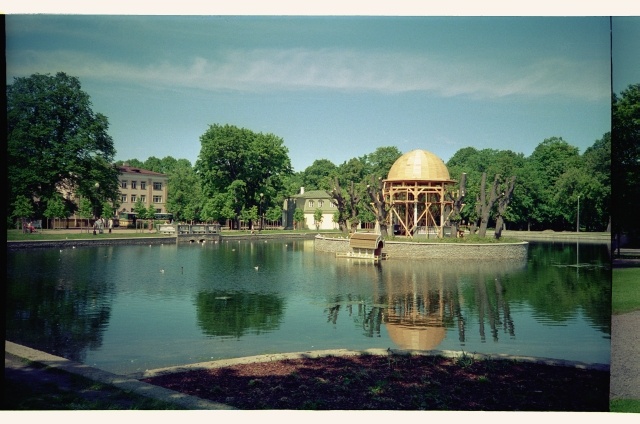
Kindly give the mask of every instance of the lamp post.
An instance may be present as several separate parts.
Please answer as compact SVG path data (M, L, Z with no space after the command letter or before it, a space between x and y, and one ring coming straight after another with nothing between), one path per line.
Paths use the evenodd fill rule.
M96 182L94 185L95 189L96 199L98 199L99 195L99 190L100 186L99 182ZM93 211L94 215L94 219L97 215L97 212L98 206L95 206Z
M577 217L576 232L579 232L579 210L580 212L579 203L580 195L578 195L577 204Z
M263 228L263 218L262 207L264 197L264 193L260 193L260 212L259 210L260 216L260 232Z

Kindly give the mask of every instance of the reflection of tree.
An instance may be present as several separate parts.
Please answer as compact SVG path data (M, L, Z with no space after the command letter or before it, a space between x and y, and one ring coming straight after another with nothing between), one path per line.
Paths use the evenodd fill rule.
M478 312L478 317L480 337L483 343L486 339L485 323L489 325L492 339L496 343L499 339L499 329L502 325L502 330L512 337L515 337L515 330L508 303L503 298L503 289L499 278L495 278L493 282L486 282L481 279L474 284L475 294L475 302Z
M95 249L77 250L73 261L60 260L60 253L54 249L39 256L41 262L38 267L30 267L27 263L19 264L19 260L14 262L15 276L8 270L8 289L6 307L6 339L72 360L82 362L88 348L94 349L101 346L103 330L107 327L110 317L113 288L112 284L100 278L103 274L102 269L106 264L101 250ZM74 266L78 263L93 263L95 267ZM25 253L25 260L29 261L29 256ZM48 270L43 274L42 269Z
M382 322L384 317L383 308L376 306L369 308L365 305L360 305L360 309L364 318L362 322L364 333L365 336L370 337L380 337L380 331Z
M487 335L497 342L501 331L515 338L515 327L503 285L506 277L519 274L527 263L516 261L485 264L463 262L452 267L446 261L430 261L426 263L412 263L387 261L374 271L366 269L372 280L370 288L373 292L366 296L355 296L360 300L356 321L362 324L367 337L379 336L382 323L391 339L401 348L425 350L436 348L444 339L448 328L457 329L459 343L467 341L470 311L475 311L482 341ZM330 320L335 323L337 313L340 309L339 298L330 310ZM348 303L343 300L342 304L358 303L350 299Z
M606 333L610 333L610 302L606 301L611 297L611 270L602 259L607 257L607 246L600 244L581 244L578 253L575 243L537 244L533 243L530 247L530 256L527 273L514 275L506 285L505 299L508 303L526 302L534 309L535 315L543 321L562 323L574 318L578 312L582 311L592 323ZM582 268L566 266L571 264L594 265Z
M278 328L282 320L284 305L284 300L279 296L274 294L238 292L199 292L196 298L197 314L198 323L205 334L213 336L231 336L239 338L247 332L258 334L272 331Z

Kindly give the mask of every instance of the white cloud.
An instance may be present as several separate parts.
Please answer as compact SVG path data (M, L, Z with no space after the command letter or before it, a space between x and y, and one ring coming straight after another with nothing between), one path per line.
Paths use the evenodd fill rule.
M576 63L564 58L517 64L494 61L472 62L462 57L440 57L402 53L362 52L326 49L314 50L302 49L266 50L231 51L215 58L195 57L188 63L160 62L142 66L130 63L108 61L99 57L67 51L43 52L7 52L7 76L23 76L35 73L52 73L63 71L83 79L88 78L160 88L195 88L203 90L234 90L245 92L272 90L336 90L340 91L398 93L413 91L426 91L442 97L463 96L479 99L487 99L511 96L560 96L589 101L610 99L608 63Z

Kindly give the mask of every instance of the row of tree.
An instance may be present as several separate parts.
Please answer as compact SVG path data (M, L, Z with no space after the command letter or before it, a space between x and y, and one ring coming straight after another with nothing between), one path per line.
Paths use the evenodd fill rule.
M452 179L466 181L464 204L455 218L459 223L474 224L487 212L488 226L502 220L511 228L539 230L575 230L577 223L584 231L605 231L612 224L611 187L622 188L615 200L619 229L628 231L633 212L623 206L638 200L638 139L640 94L637 84L613 99L613 133L621 147L612 153L612 133L605 134L583 153L560 137L543 140L528 157L508 150L465 148L459 150L446 162ZM337 165L326 159L318 159L303 171L293 173L287 149L282 138L228 125L213 124L200 138L201 149L196 163L170 157L126 160L131 165L169 175L167 209L179 221L234 221L279 220L284 199L298 193L300 188L326 190L338 205L335 221L344 229L358 222L370 223L383 218L388 208L381 195L381 182L402 153L395 146L381 147L372 152ZM59 73L54 76L37 74L27 78L18 78L7 88L8 150L10 201L7 207L8 220L22 216L41 217L59 216L61 207L69 215L80 207L63 194L72 191L84 199L80 209L90 209L94 215L112 214L119 206L118 172L113 141L109 135L107 117L92 111L89 96L81 90L78 78ZM495 202L483 208L483 197L492 198L488 188L482 191L483 180L494 181ZM508 207L496 200L510 189L513 193ZM449 196L460 199L460 186L454 186ZM612 154L616 163L612 181L611 170Z
M310 190L325 190L332 195L338 206L335 219L346 231L351 224L376 222L376 212L385 207L381 194L381 180L386 177L392 165L403 154L395 147L382 147L369 154L336 165L327 159L318 159L302 172L291 172L286 150L281 140L271 135L266 136L235 127L213 125L201 139L203 146L198 162L192 167L187 160L149 158L145 163L135 159L127 161L132 165L169 175L169 193L168 208L178 220L256 220L263 214L271 220L278 220L282 213L281 207L285 198L299 193L300 187ZM581 155L577 148L560 138L549 138L540 143L529 157L510 151L468 147L458 150L447 163L452 179L466 179L466 195L457 222L472 225L480 222L484 203L490 206L487 225L495 225L498 220L508 223L508 228L538 230L547 229L575 231L578 220L582 231L607 231L611 221L610 199L611 195L610 169L611 157L611 138L608 132ZM269 164L259 152L281 151L280 160L274 154ZM499 199L503 193L512 191L510 202L501 209ZM236 151L233 146L245 142L242 152ZM452 187L452 196L459 191L459 184ZM495 182L484 184L483 179Z

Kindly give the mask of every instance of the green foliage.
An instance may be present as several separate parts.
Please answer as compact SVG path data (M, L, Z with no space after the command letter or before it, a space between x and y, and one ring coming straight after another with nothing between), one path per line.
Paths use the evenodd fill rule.
M79 207L77 213L79 217L83 218L88 219L93 217L93 207L91 201L87 198L81 198L79 202Z
M203 291L197 295L196 300L198 324L206 335L220 337L234 337L239 338L246 334L259 334L277 329L282 319L284 311L284 300L278 295L269 293L215 292L207 292Z
M640 399L613 399L610 403L610 412L615 413L640 413Z
M117 209L112 202L108 201L104 201L102 204L101 209L102 212L101 215L106 218L110 218L114 217Z
M580 156L576 147L570 145L560 137L553 137L545 140L538 145L530 157L510 151L503 151L488 149L478 150L472 147L468 147L458 150L447 163L452 178L458 178L463 173L467 173L467 189L464 208L461 213L461 217L466 223L475 221L478 217L475 209L482 173L486 171L488 182L498 173L503 179L513 175L517 177L512 199L504 216L505 220L510 228L541 230L545 229L566 230L575 230L577 214L577 199L579 194L581 203L580 218L581 225L592 231L604 231L608 226L610 210L609 205L611 197L608 154L611 150L611 142L609 134L605 134L602 139L597 141Z
M270 221L277 221L281 219L282 217L282 213L283 211L281 205L277 205L272 207L268 208L265 214L265 218Z
M614 233L629 233L636 238L640 238L640 228L636 214L640 204L640 84L635 84L630 86L618 96L614 95L612 101L612 143L615 147L611 152L611 163L616 165L611 167L611 185L615 188L616 194L612 199L612 220Z
M49 219L61 218L65 218L68 214L62 196L57 192L53 197L47 201L47 206L44 212L44 216Z
M302 185L307 190L329 190L331 187L331 178L336 172L337 168L334 163L326 159L318 159L313 162L313 164L306 168L302 174Z
M614 268L612 272L612 313L617 314L640 310L640 292L639 288L640 280L640 268Z
M13 209L13 214L11 215L15 218L28 218L32 216L34 210L32 202L26 197L20 194L15 200L12 205Z
M395 146L386 146L384 147L379 147L372 153L364 156L361 160L366 165L364 170L365 176L369 176L373 175L376 178L387 178L390 169L398 158L402 156L402 152Z
M112 138L108 134L108 121L105 115L92 112L90 98L81 88L79 79L60 72L54 76L38 74L15 79L7 88L7 153L10 206L20 195L33 200L35 214L41 217L46 207L46 199L51 199L60 188L70 189L82 197L89 198L96 208L105 199L116 200L119 193L117 169L112 164L115 151ZM7 215L12 215L10 208Z
M179 221L192 221L201 218L205 218L200 216L203 208L204 199L202 193L201 182L191 165L187 160L177 160L172 168L166 168L168 177L168 195L166 207L168 212L173 213L175 219Z
M245 221L246 222L253 222L253 223L257 222L258 218L258 207L254 205L248 208L243 208L240 215L241 220Z
M200 138L201 148L195 169L201 180L203 196L214 198L222 195L225 199L219 199L210 206L223 205L232 209L236 220L243 209L248 210L262 202L265 208L272 206L284 188L284 177L292 173L287 149L284 145L282 139L272 134L255 133L246 129L228 125L217 125L212 125ZM259 193L264 195L262 200Z
M322 209L318 208L316 208L314 212L314 222L316 226L316 229L319 229L323 219L323 213Z
M139 219L147 219L148 217L148 210L145 204L141 201L140 197L138 197L134 205L133 210L136 214L136 218Z
M302 209L298 208L296 208L294 212L294 223L298 223L299 229L305 228L304 227L304 213Z

